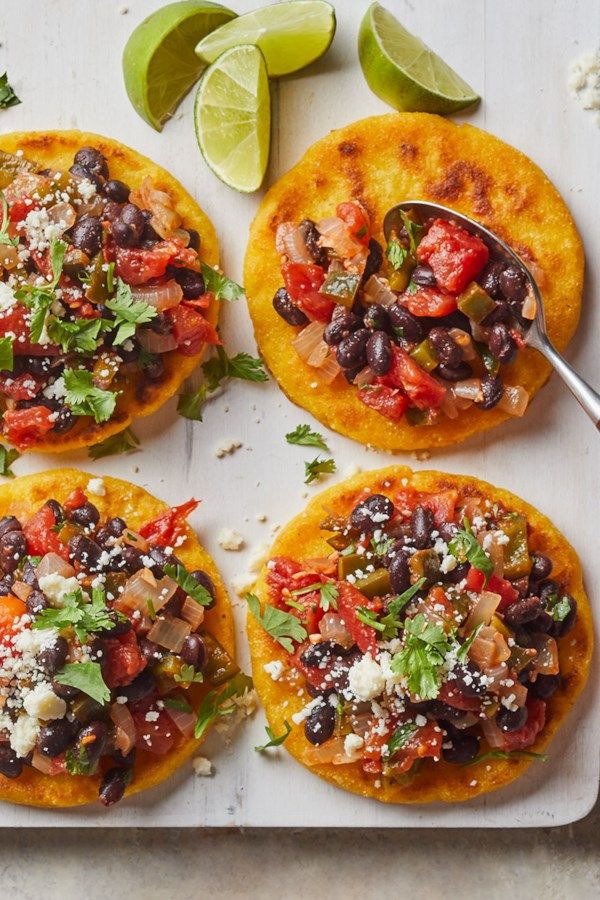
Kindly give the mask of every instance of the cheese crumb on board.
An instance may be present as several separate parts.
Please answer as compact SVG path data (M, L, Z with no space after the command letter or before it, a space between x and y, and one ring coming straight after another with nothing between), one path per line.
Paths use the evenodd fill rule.
M192 759L192 764L195 774L202 777L210 777L213 773L213 766L211 761L206 758L201 756L197 756Z
M596 124L600 127L600 47L594 52L585 54L571 63L568 81L568 86L572 95L584 109L595 113Z
M228 455L232 455L237 450L242 447L242 443L238 441L232 440L227 440L229 441L224 441L216 448L215 452L215 456L220 459Z
M243 536L236 530L228 528L223 528L218 535L218 543L224 550L231 551L237 551L241 550L245 543Z

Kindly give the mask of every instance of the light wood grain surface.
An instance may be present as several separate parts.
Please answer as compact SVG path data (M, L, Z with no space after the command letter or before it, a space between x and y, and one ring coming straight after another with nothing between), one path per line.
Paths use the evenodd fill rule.
M600 4L593 0L390 0L387 4L409 28L422 36L484 96L481 106L463 118L491 131L527 153L547 171L569 203L584 239L588 265L583 320L568 355L584 375L600 383L598 290L600 275L597 212L600 201L600 131L567 94L568 61L596 45L600 34ZM548 765L535 767L517 786L462 807L390 808L342 794L301 770L282 752L272 760L253 753L265 723L260 712L228 750L215 743L211 750L217 772L215 779L194 779L188 768L163 788L106 812L93 808L62 813L1 807L0 825L139 825L448 826L471 827L552 825L573 821L589 812L599 788L597 667L584 698L553 747ZM123 45L133 26L162 0L2 0L0 7L0 72L6 68L23 105L0 113L1 130L77 127L107 134L130 144L173 171L213 219L220 237L225 268L239 279L248 226L261 196L239 196L216 180L201 160L193 133L190 96L162 134L156 133L132 112L122 85L120 59ZM305 502L302 449L286 446L283 434L310 417L292 406L273 383L262 387L237 382L209 405L203 424L178 419L174 403L135 429L144 444L140 454L92 463L79 454L63 461L136 481L168 501L179 502L192 493L205 500L192 521L229 582L242 571L253 548L271 539L271 527L292 517ZM527 416L455 449L439 452L429 461L410 464L476 474L522 495L551 517L582 555L591 600L597 605L598 514L597 501L599 436L555 377L538 396ZM356 60L356 33L367 0L337 0L338 32L329 54L303 75L272 85L275 115L269 183L286 170L313 141L330 129L387 108L369 91ZM369 451L337 435L328 435L341 478L350 464L372 469L391 461L390 455ZM243 302L223 310L224 335L230 348L254 350L250 322ZM224 525L240 530L248 544L242 553L225 553L218 545L216 535ZM19 474L59 464L55 458L31 455L16 464ZM218 460L215 447L232 438L244 445L233 456ZM246 664L242 604L237 605L240 658ZM252 0L232 2L239 13L255 6Z

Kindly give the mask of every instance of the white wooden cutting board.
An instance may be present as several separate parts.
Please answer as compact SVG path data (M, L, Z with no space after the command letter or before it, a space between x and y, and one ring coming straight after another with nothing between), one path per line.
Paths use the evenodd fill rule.
M503 791L460 806L388 807L335 790L308 773L282 751L267 759L252 750L264 737L261 711L228 750L214 740L206 752L214 759L216 777L195 778L189 765L164 786L107 811L94 806L62 813L0 805L0 825L141 826L177 825L238 826L548 826L574 821L589 812L598 794L600 727L597 662L588 689L552 747L547 765L534 764L523 780ZM599 285L600 128L570 99L566 83L569 60L596 46L600 37L600 4L595 0L386 0L407 27L424 38L484 96L482 105L464 117L524 150L547 171L570 205L586 244L588 271L583 318L569 355L578 368L599 385L598 342L600 334ZM0 73L6 69L23 104L0 113L0 130L75 128L96 131L124 141L170 169L200 202L215 224L221 240L225 268L232 277L240 279L248 226L262 195L240 196L217 181L199 157L191 117L191 96L161 135L153 131L131 109L122 84L120 56L131 29L162 0L2 0L0 7ZM65 457L30 455L16 464L18 474L67 463L136 481L169 502L180 502L193 494L205 500L192 521L229 582L246 567L247 553L271 537L271 527L294 516L304 505L303 462L308 453L284 443L284 433L310 417L293 406L272 383L265 386L236 383L208 407L203 424L177 418L174 402L135 429L143 441L142 453L91 463L84 454ZM476 475L517 492L551 517L581 554L592 603L598 608L598 508L599 436L556 378L552 378L526 416L464 445L435 454L431 461L410 464ZM338 30L331 51L305 75L273 85L274 125L269 183L289 168L313 141L333 128L387 109L368 89L357 61L356 34L367 0L337 0ZM350 464L373 469L394 459L328 433L341 478ZM243 302L223 310L224 334L230 348L254 350L249 317ZM248 552L226 553L217 545L217 531L225 525L238 529L247 538ZM244 608L236 602L240 662L248 663L243 630ZM232 438L244 444L232 457L216 458L215 447ZM259 0L231 0L238 13L250 10ZM262 525L255 518L264 512L269 519Z

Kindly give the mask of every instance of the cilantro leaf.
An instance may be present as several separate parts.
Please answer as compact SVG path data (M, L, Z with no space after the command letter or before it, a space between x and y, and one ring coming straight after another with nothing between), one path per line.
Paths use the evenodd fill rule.
M571 611L571 605L569 601L569 597L566 594L559 598L557 594L552 594L547 598L546 605L547 611L556 622L563 622L567 617Z
M269 378L264 370L262 360L255 358L244 352L240 352L234 357L229 357L222 346L217 346L217 356L204 363L202 368L207 381L207 389L212 392L217 389L223 379L228 378L237 378L257 382L266 382Z
M486 554L474 535L466 517L463 522L464 530L458 530L453 538L448 545L449 553L462 562L468 561L475 568L484 573L487 582L494 569L494 564L490 557Z
M81 746L78 750L68 749L65 756L65 766L70 775L81 775L88 776L94 773L98 764L98 760L91 761L85 747Z
M98 587L93 589L91 599L89 603L80 590L66 596L62 607L56 608L49 607L37 614L32 624L32 628L36 630L51 628L61 629L69 626L73 627L81 644L86 642L88 636L102 631L110 631L115 625L115 613L110 611L106 605L106 597L104 591ZM125 616L117 612L118 619L125 621Z
M472 760L461 764L464 767L468 767L490 759L501 759L505 760L513 758L528 758L540 761L545 763L549 758L547 754L524 750L507 751L497 750L491 750L484 753Z
M296 616L266 604L261 614L260 600L253 593L247 593L246 600L251 612L256 621L289 653L293 653L293 647L292 640L298 643L302 642L307 636L307 631Z
M205 290L214 293L216 300L236 301L244 296L244 289L239 285L207 264L203 262L201 264L201 271L205 285Z
M264 753L268 748L277 747L283 744L291 732L292 728L287 719L284 719L284 733L278 736L276 736L273 730L268 725L265 728L269 741L263 745L255 746L254 750L260 753Z
M466 661L469 649L478 635L482 628L484 623L482 622L472 630L471 634L467 638L460 647L456 654L459 662L463 663Z
M39 343L45 330L46 318L50 307L53 301L53 295L44 289L34 288L23 288L16 292L17 299L23 299L26 305L33 311L29 322L31 343Z
M416 583L407 589L401 594L394 598L388 605L388 612L396 616L410 601L426 582L427 578L421 576Z
M327 452L330 452L328 447L321 433L311 431L309 424L301 424L296 427L295 430L285 435L286 441L290 444L305 446L315 446Z
M10 222L8 204L2 191L0 191L0 197L2 209L2 222L0 226L0 244L14 246L18 246L19 242L19 238L17 237L11 238L8 233L8 229Z
M54 239L51 241L49 253L52 270L53 279L48 286L52 290L56 287L60 279L68 246L66 242L59 239Z
M104 704L110 700L110 691L103 679L100 664L96 662L87 662L83 663L68 663L54 677L58 683L76 688L91 697L99 703Z
M392 238L388 243L386 250L386 257L395 270L400 270L408 255L408 251L400 242L397 238Z
M213 602L213 598L207 589L202 585L198 583L182 564L176 564L168 563L163 568L165 574L176 582L185 593L199 604L203 606L208 606Z
M392 734L387 743L388 757L392 757L396 753L405 745L413 734L418 730L418 726L414 723L410 722L406 722L399 725Z
M74 351L84 353L92 353L97 349L100 332L106 327L106 321L102 319L79 319L75 321L65 321L50 315L47 325L48 335L54 344L60 345L64 352Z
M63 374L66 391L65 402L69 407L74 415L91 416L99 423L109 420L114 412L117 397L117 393L103 390L94 386L92 373L86 370L65 369Z
M19 459L21 454L15 448L8 448L0 444L0 475L4 477L14 478L15 475L11 467L14 462Z
M5 72L0 78L0 109L5 109L20 104L21 100L17 96L8 81L7 73Z
M312 584L299 589L294 590L291 592L293 596L299 596L317 590L320 592L319 606L326 612L331 608L337 612L337 599L339 595L339 591L333 582L316 582ZM288 605L295 606L295 608L304 609L301 605L295 604L288 601Z
M194 421L202 421L202 410L207 397L208 391L206 385L203 384L195 391L180 394L178 400L177 411L181 416Z
M313 461L305 461L305 477L304 481L307 485L319 478L323 474L329 474L336 471L336 465L333 458L325 459L321 459L317 456Z
M404 624L404 648L392 658L390 665L393 672L406 677L410 692L423 700L436 699L441 683L441 668L451 643L442 626L428 622L423 614L419 613L414 618L406 620Z
M133 451L139 449L140 441L130 428L127 428L122 431L90 447L88 453L89 457L95 460L116 454Z
M120 345L134 336L138 325L147 323L157 316L157 310L143 301L134 299L131 288L119 277L117 283L117 291L115 297L106 301L105 305L115 314L114 326L117 330L113 341L113 345Z
M183 683L188 685L194 683L201 683L205 680L202 672L198 671L190 664L183 664L180 669L179 672L174 675L174 680L179 683Z
M374 611L364 606L358 606L356 614L357 618L363 623L373 628L380 633L383 640L390 640L397 636L399 630L402 626L402 622L396 619L393 613L388 611L380 620Z
M13 342L11 338L7 337L2 337L0 340L0 370L5 371L12 371L14 362L13 351Z
M253 687L252 679L242 671L231 679L222 690L212 690L205 696L199 710L194 735L197 740L202 736L210 724L218 718L231 714L236 710L235 702L227 703L235 696L242 696Z
M416 255L416 251L424 229L424 226L414 221L401 209L400 215L409 239L410 245L410 252L414 255Z
M182 697L164 697L162 702L166 708L172 709L186 713L192 713L193 711L191 705Z

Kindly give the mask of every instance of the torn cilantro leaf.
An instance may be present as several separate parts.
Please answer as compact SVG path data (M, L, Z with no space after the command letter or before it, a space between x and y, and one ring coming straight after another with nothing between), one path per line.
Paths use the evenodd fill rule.
M246 600L253 616L266 632L272 636L289 653L293 652L292 640L298 643L302 642L307 636L307 631L296 616L266 604L261 614L260 600L252 592L246 595Z
M63 374L66 392L65 401L75 416L92 416L97 423L101 423L110 419L116 406L117 393L103 390L94 386L92 373L86 370L65 369Z
M263 745L255 746L254 750L260 753L264 753L268 748L277 747L283 744L291 732L292 728L287 719L284 719L284 733L280 735L276 736L273 730L268 725L265 728L269 741Z
M32 310L32 314L29 323L31 343L39 343L45 330L46 318L50 307L54 299L52 294L45 290L27 286L20 289L16 292L17 298L23 300L26 306Z
M65 766L69 774L74 775L78 775L91 776L95 771L98 764L98 760L91 761L85 747L81 746L77 751L73 749L67 749L65 757Z
M422 236L424 226L412 220L407 213L400 209L400 215L409 239L410 247L410 252L414 255L416 255L417 248Z
M395 270L400 270L408 255L408 251L400 242L397 238L392 238L388 243L386 251L386 257Z
M190 664L183 664L180 669L179 672L174 675L174 680L178 683L190 684L195 683L201 683L205 680L202 672L198 671Z
M457 659L460 663L464 663L467 659L468 652L474 641L478 635L482 628L484 623L483 622L473 629L471 633L462 644L456 654Z
M402 626L402 622L396 619L393 613L388 611L380 620L374 611L364 606L358 606L356 613L357 618L363 623L379 632L383 640L390 640L397 636L399 630Z
M15 448L8 448L0 444L0 475L4 477L13 478L15 477L15 473L13 472L11 467L14 462L19 459L21 454Z
M244 296L244 289L239 285L207 264L203 262L201 264L201 271L205 285L205 291L214 293L216 300L236 301Z
M320 594L319 604L322 609L326 612L332 609L337 611L337 599L339 595L339 591L333 582L316 582L300 589L292 590L292 596L299 596L314 591L318 590ZM304 609L301 605L288 602L288 605L295 606L295 608Z
M418 726L414 723L410 722L406 722L399 725L392 734L387 743L388 757L391 757L406 745L411 736L418 730Z
M7 337L2 337L0 340L0 370L12 372L14 363L13 348L13 342L11 338Z
M104 319L81 319L74 321L65 321L50 315L47 322L48 335L53 343L59 345L64 352L73 351L83 353L93 353L97 349L100 334L107 324Z
M49 289L52 290L56 287L60 279L62 273L65 257L68 247L66 242L59 239L54 239L51 241L49 253L53 278L49 285Z
M213 598L207 589L202 585L198 583L182 564L176 564L168 563L163 568L165 574L176 582L179 587L189 596L200 605L205 606L210 606L213 602Z
M95 662L87 662L83 663L68 663L54 677L58 683L76 688L91 697L99 703L105 705L110 699L110 691L103 679L100 663Z
M166 708L186 713L193 713L193 709L189 703L182 697L164 697L162 701Z
M8 81L7 73L5 72L0 78L0 109L5 109L20 104L21 100L17 96Z
M132 293L131 287L118 277L116 295L111 299L107 300L105 304L115 315L115 320L113 327L117 329L113 342L114 345L120 345L134 336L138 325L146 324L157 316L157 309L141 300L135 300Z
M326 452L330 452L328 447L321 433L311 431L309 424L301 424L296 427L295 430L285 435L286 441L290 444L305 446L314 446L320 448Z
M10 222L8 204L2 191L0 191L0 197L2 209L2 222L0 226L0 244L14 246L18 246L19 242L19 238L17 237L11 238L8 233L8 229Z
M110 611L106 605L106 597L102 588L93 588L91 600L87 599L80 590L67 595L64 599L62 607L44 609L37 614L32 624L33 630L52 628L61 629L72 625L81 643L85 643L89 635L103 631L109 631L113 629L116 621L125 621L126 617L121 613Z
M336 471L336 465L333 458L323 459L317 457L311 461L305 461L305 477L304 481L307 485L318 479L323 474L329 474Z
M399 613L421 589L426 582L426 577L420 577L417 582L402 593L389 602L387 611L393 615L398 615Z
M467 561L475 568L484 573L485 577L487 583L494 570L494 564L491 559L485 552L477 540L470 526L468 519L463 519L464 530L458 530L453 538L448 545L449 552L461 563Z
M244 352L240 352L234 357L229 357L222 346L217 346L217 355L203 364L202 368L207 381L207 389L212 392L217 389L223 379L228 378L236 378L256 382L266 382L269 378L264 370L262 360L255 358Z
M210 724L218 718L235 713L236 705L232 698L236 696L240 697L253 688L253 683L251 678L243 672L234 676L225 686L222 690L212 690L205 696L199 710L194 735L197 740L202 736Z
M393 672L406 677L410 692L423 700L435 699L438 695L441 683L441 667L450 648L450 641L442 626L428 622L423 614L419 613L413 618L406 619L404 625L404 648L392 658L390 665Z
M202 421L202 410L207 397L208 391L206 385L203 384L195 391L180 394L178 400L177 411L181 416L194 421Z
M94 460L121 453L130 452L138 449L140 445L140 441L130 428L127 428L122 431L90 447L88 453L89 457Z

